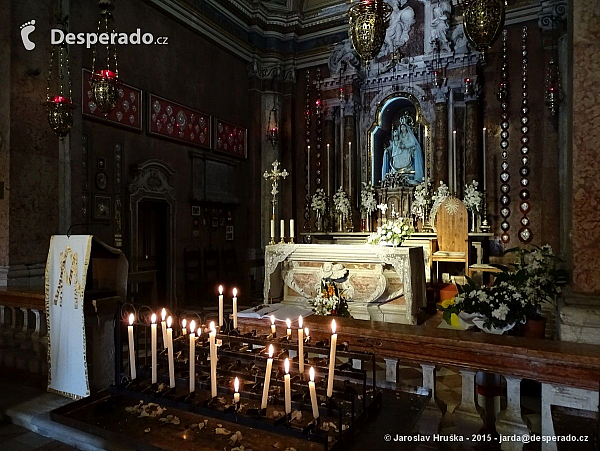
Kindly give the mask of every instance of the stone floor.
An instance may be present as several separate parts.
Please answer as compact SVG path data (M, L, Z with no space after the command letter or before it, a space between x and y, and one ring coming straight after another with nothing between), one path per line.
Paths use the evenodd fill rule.
M8 451L20 451L41 450L64 451L77 449L70 446L35 433L16 425L8 423L0 423L0 440L1 448Z

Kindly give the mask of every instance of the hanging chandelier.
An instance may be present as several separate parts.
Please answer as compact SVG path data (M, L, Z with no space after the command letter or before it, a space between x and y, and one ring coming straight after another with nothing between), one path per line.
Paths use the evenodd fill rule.
M49 124L54 133L60 137L61 139L68 135L73 125L73 116L72 112L75 107L72 100L72 86L67 45L64 42L53 46L50 58L49 68L47 81L46 100L45 104L47 109ZM59 28L66 28L66 20L59 24ZM56 79L54 81L53 72L55 61L57 65L55 75Z
M354 48L364 62L368 66L371 60L375 58L379 53L384 42L387 29L389 25L389 19L393 8L382 0L362 0L350 6L349 13L349 35Z
M479 51L485 56L485 52L489 49L498 37L504 24L505 16L505 0L471 0L465 4L464 19L464 27L466 35L476 48Z
M119 79L116 46L115 41L108 40L105 46L106 50L104 61L100 64L100 57L99 44L95 44L93 51L92 74L90 78L92 85L92 91L96 105L106 116L114 109L117 103L118 96L117 87L120 83ZM98 36L105 32L108 36L115 36L113 14L114 6L112 0L99 0L100 11L101 9L98 25Z
M546 105L549 109L552 116L556 115L559 104L562 101L563 97L560 74L558 66L553 57L549 62L546 77L546 97L545 95Z
M274 149L278 141L278 125L277 110L275 106L275 101L273 107L271 110L269 116L266 135L268 139L271 143Z

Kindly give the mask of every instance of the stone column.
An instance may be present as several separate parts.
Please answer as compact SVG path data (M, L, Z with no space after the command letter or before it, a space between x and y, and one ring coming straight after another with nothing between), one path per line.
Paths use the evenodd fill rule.
M434 148L433 161L433 168L434 188L438 187L441 180L448 184L449 180L448 169L448 123L447 88L439 88L433 90L435 101L435 119L433 135Z
M429 435L437 434L440 432L442 420L446 411L446 406L441 400L437 399L436 392L436 372L437 368L435 365L427 364L421 364L423 376L423 387L431 391L431 397L428 404L425 409L418 424L418 429L419 433Z
M359 222L360 218L356 207L360 192L357 188L360 181L360 169L358 165L359 160L358 156L360 153L358 147L356 128L355 101L349 101L344 104L343 111L344 140L342 143L342 153L344 161L344 189L349 195L352 208L351 221L354 230L360 230Z
M0 19L0 60L7 62L4 69L4 76L0 78L0 104L5 105L0 111L0 286L6 286L9 262L9 216L10 194L6 187L10 187L10 136L11 114L11 45L16 45L17 34L11 19L11 2L5 2L4 13Z
M521 396L520 387L522 378L510 376L505 376L507 389L507 404L506 409L500 412L497 417L496 424L496 431L502 435L520 435L527 434L528 430L527 426L523 420L521 410ZM521 450L523 447L523 443L517 442L505 442L502 446L503 450L512 451Z
M482 167L482 151L480 147L481 137L482 131L479 125L479 107L476 95L466 97L465 128L465 183L469 184L474 180L479 183L479 189L483 190Z
M476 434L483 426L480 409L476 404L475 393L475 382L476 372L468 370L460 370L462 381L461 403L454 409L452 417L457 428L458 434L465 437L469 437L473 434ZM477 444L475 443L469 443L469 448Z

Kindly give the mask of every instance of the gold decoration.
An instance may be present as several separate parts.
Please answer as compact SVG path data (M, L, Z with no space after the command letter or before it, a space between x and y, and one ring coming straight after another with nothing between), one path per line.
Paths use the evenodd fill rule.
M60 274L58 282L57 290L54 297L54 305L63 306L63 288L65 284L69 286L74 286L74 308L78 309L79 300L83 301L84 291L84 285L81 284L78 278L78 254L72 251L71 247L67 246L64 252L60 253ZM67 260L70 256L70 270L67 271Z
M110 113L115 107L117 103L118 97L117 87L120 83L112 71L104 70L102 71L98 71L92 74L91 78L92 82L92 90L96 104L100 110L106 115Z
M62 138L68 135L73 125L73 116L72 112L75 107L69 99L60 96L56 96L46 102L48 113L48 121L51 128L58 136Z
M468 3L464 12L464 28L467 36L477 49L483 53L490 48L497 38L504 24L505 16L505 0L473 0Z
M384 42L392 11L392 7L382 0L362 0L357 3L352 5L349 10L349 33L354 49L367 64L378 55Z

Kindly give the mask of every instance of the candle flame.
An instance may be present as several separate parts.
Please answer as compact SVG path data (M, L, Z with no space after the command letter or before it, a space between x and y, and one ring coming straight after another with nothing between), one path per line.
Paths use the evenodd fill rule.
M154 325L156 322L156 314L153 313L151 317L151 321Z
M233 291L233 297L237 297L238 292L237 288L234 288Z
M170 315L167 319L166 324L167 324L167 328L171 328L172 324L172 318Z
M292 328L291 327L291 321L288 317L288 319L286 319L286 324L288 329Z
M161 315L162 321L165 321L166 315L166 310L164 307L161 312Z
M483 129L484 133L487 129L485 126Z
M454 129L453 134L456 134L458 132L455 130Z
M215 331L215 325L214 321L211 321L209 325L210 332L211 331Z
M274 353L274 349L272 344L270 345L269 346L269 358L272 358Z
M184 318L182 321L182 328L186 328L187 324L187 320Z
M305 337L308 338L309 336L309 331L308 327L305 327L304 331L305 333Z
M133 313L132 312L129 316L129 324L132 326L134 322L134 320L135 318Z
M289 360L287 357L284 362L284 367L286 375L287 374L289 374Z
M332 320L332 326L331 324L332 334L334 334L336 333L336 324L335 320L336 319Z
M239 391L239 380L237 376L234 381L234 389L237 394Z
M303 320L302 316L299 316L298 323L299 325L299 329L302 329L303 327Z
M190 323L190 328L189 326L190 332L191 333L193 334L195 330L196 326L196 324L194 320L193 319Z
M314 368L312 366L309 371L310 379L311 382L314 382L315 374Z
M219 294L222 295L223 293L223 286L221 285L219 285Z
M273 315L272 314L270 318L271 320L271 324L274 325L275 323L275 316Z

